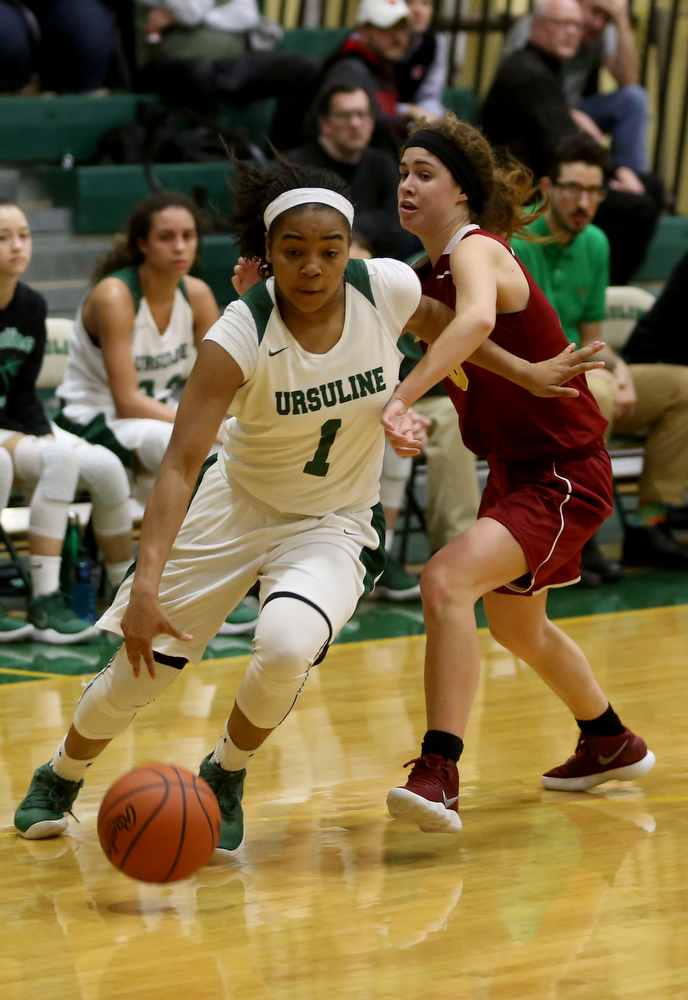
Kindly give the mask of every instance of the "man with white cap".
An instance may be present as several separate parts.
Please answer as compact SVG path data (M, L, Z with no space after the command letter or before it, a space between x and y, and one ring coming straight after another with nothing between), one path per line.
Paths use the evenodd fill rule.
M326 66L324 86L340 82L357 83L376 99L377 144L391 145L396 150L407 132L408 123L421 115L418 109L408 105L402 113L395 68L406 56L412 37L410 10L405 0L361 0L358 8L355 31L348 37Z

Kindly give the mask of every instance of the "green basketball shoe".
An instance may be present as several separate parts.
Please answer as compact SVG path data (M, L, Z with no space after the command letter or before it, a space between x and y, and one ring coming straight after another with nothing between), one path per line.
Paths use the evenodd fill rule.
M33 627L30 622L24 621L11 617L1 605L0 608L0 643L8 643L20 641L30 641L33 635Z
M29 602L27 616L33 627L33 636L35 641L59 645L85 642L99 635L99 629L78 617L69 607L66 596L59 590L53 593L34 597Z
M65 832L68 826L68 820L65 813L72 815L72 807L84 782L76 782L61 778L54 771L49 762L36 769L26 796L16 810L14 820L17 831L26 839L42 839L57 836Z
M244 827L242 806L243 786L246 770L230 772L224 769L218 764L211 761L211 753L201 763L199 773L216 795L222 818L222 830L217 850L231 856L241 847L244 837Z

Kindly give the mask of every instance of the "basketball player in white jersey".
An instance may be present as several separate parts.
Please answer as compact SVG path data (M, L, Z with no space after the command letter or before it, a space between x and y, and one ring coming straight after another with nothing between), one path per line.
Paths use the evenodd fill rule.
M35 388L46 346L46 304L41 295L18 279L29 266L33 246L28 219L16 204L0 201L0 511L8 504L14 482L32 491L28 536L31 588L25 623L0 611L0 643L33 640L58 645L84 642L97 637L99 631L74 613L60 587L61 559L70 506L79 487L88 489L92 500L92 523L96 541L103 554L109 583L117 589L133 559L132 525L129 482L121 462L107 449L87 442L48 422Z
M72 337L64 380L57 392L63 406L56 423L69 431L110 447L137 476L137 493L144 504L172 433L177 408L169 403L175 386L184 379L190 356L219 315L210 287L189 274L198 254L198 214L194 202L184 194L163 192L148 196L136 206L129 219L126 244L111 251L96 267L93 288L79 308Z
M94 277L96 283L79 310L71 340L66 375L57 393L63 405L56 421L61 428L110 448L135 475L135 495L144 506L171 436L176 410L171 398L175 388L186 376L190 357L219 315L213 293L204 282L189 275L198 254L200 217L193 201L182 193L160 192L143 199L130 215L126 244L111 251L97 267ZM251 602L241 603L220 630L224 634L252 632L258 615Z
M239 162L234 221L244 255L260 259L272 275L232 305L207 334L182 397L173 436L145 511L136 573L125 582L99 626L126 639L110 664L91 682L79 700L72 727L51 762L39 767L14 819L21 835L35 839L62 833L88 768L112 739L124 731L139 710L161 694L188 662L197 663L227 612L256 580L260 582L261 607L252 656L218 745L201 764L200 773L217 794L223 821L219 849L232 853L243 843L242 789L248 760L297 703L312 666L323 661L329 645L384 569L384 521L377 496L385 440L379 417L397 382L401 354L396 341L406 329L434 340L452 315L446 307L422 296L419 281L409 266L393 260L350 261L348 255L354 209L338 176L280 161L277 171L263 172ZM209 460L196 493L193 488L220 422L229 409L233 415L224 425L224 446L217 461ZM519 361L517 377L533 378L531 366ZM409 443L399 450L417 452L409 417Z

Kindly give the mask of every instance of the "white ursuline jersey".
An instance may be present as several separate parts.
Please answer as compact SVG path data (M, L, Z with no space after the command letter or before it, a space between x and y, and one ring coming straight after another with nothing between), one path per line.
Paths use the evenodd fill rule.
M108 276L123 279L132 294L136 314L131 336L131 347L141 392L162 402L166 402L176 384L183 380L193 345L193 313L185 293L183 282L176 288L170 320L164 333L160 334L140 285L137 267L127 267ZM63 401L65 414L70 419L79 423L86 423L101 412L108 421L116 419L116 410L101 350L93 341L84 327L80 307L70 341L68 361L63 382L56 394Z
M345 321L340 341L324 355L306 352L285 326L275 303L274 278L253 287L240 302L232 303L205 337L220 344L240 366L245 378L231 405L232 417L225 422L220 467L227 480L252 501L284 513L323 516L334 511L363 509L377 503L385 437L379 418L398 381L401 352L395 345L421 298L420 282L410 267L395 260L379 259L370 261L351 260L345 272L346 292Z

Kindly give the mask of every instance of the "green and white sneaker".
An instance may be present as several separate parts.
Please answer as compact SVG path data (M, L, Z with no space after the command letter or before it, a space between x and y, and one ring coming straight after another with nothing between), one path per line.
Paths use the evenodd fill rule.
M242 806L243 786L246 770L230 772L211 760L212 754L209 754L200 765L199 773L216 795L222 818L222 830L217 850L231 856L241 847L244 837L244 827Z
M58 645L85 642L99 635L99 629L78 617L69 607L66 596L59 590L50 594L33 597L29 602L27 615L28 621L33 625L33 640Z
M29 622L14 618L7 614L6 610L0 606L0 643L8 643L22 641L30 641L33 634L33 625Z
M63 834L69 825L66 813L73 815L71 810L84 781L76 782L64 779L55 773L49 762L36 769L26 796L15 812L15 827L22 837L33 840L54 837Z
M397 560L388 556L387 565L374 590L373 596L378 599L399 602L416 600L420 599L420 584L417 578L408 574Z
M246 597L239 604L228 616L218 631L220 635L253 634L257 625L258 617L258 601L254 598Z

